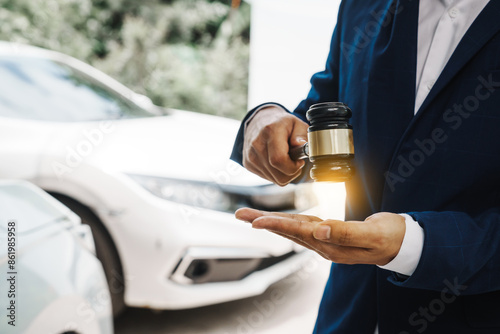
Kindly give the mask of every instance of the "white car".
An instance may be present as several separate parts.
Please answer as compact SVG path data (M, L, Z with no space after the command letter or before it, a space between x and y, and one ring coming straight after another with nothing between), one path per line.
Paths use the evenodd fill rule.
M101 264L94 254L95 250L89 226L81 224L80 219L66 207L40 189L24 181L0 181L0 272L2 276L0 283L0 300L1 310L0 333L49 334L77 333L82 334L111 334L113 330L111 302L105 275Z
M0 46L0 177L29 180L53 195L80 216L93 230L98 255L106 272L116 315L125 305L158 309L177 309L197 307L261 294L272 284L300 268L312 254L287 240L263 231L252 230L249 225L234 219L234 212L238 207L249 206L268 210L315 213L317 206L311 184L293 185L280 188L248 172L228 159L239 123L233 120L184 111L161 109L94 68L70 57L55 52L4 42Z

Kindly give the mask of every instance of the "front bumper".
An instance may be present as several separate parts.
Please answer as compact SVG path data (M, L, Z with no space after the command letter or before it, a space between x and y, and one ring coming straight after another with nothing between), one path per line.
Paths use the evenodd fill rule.
M114 217L115 222L108 222L122 261L125 284L125 303L130 306L158 309L179 309L192 308L240 299L261 294L272 284L299 270L312 259L313 253L285 239L266 231L252 229L250 225L236 220L232 214L189 208L152 197L146 202L137 202L119 217ZM311 210L308 214L315 214L315 210Z

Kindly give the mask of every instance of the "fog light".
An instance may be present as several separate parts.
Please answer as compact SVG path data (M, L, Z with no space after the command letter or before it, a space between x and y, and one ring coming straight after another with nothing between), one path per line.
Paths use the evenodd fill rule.
M203 277L205 275L209 272L209 263L205 260L194 260L189 266L185 273L185 276L195 281L196 280Z

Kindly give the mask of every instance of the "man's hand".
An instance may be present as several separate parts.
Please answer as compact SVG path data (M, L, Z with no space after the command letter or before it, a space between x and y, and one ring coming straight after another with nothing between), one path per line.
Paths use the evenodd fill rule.
M260 211L247 208L236 210L236 218L244 221L251 222L253 228L265 229L287 238L318 253L325 258L336 263L351 264L368 264L385 265L394 259L399 252L404 238L406 227L404 218L397 214L383 212L372 215L364 221L351 221L325 220L312 216Z
M291 148L302 145L306 143L308 125L298 118L278 107L272 106L259 111L248 125L245 131L245 137L243 149L243 165L250 171L264 178L281 186L284 186L300 175L301 169L305 163L304 161L292 161L288 153Z

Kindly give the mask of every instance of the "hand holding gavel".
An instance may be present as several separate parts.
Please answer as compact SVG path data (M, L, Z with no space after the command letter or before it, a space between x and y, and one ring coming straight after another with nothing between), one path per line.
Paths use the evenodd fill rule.
M300 170L304 165L301 159L309 158L312 163L311 176L314 181L342 182L349 180L354 172L353 166L354 148L353 144L352 127L348 122L353 113L345 104L337 102L327 102L312 105L308 111L306 116L311 125L310 127L304 122L280 108L274 106L261 110L248 125L245 134L245 141L243 151L243 164L249 170L279 185L285 185L300 175ZM307 135L308 141L304 140Z

